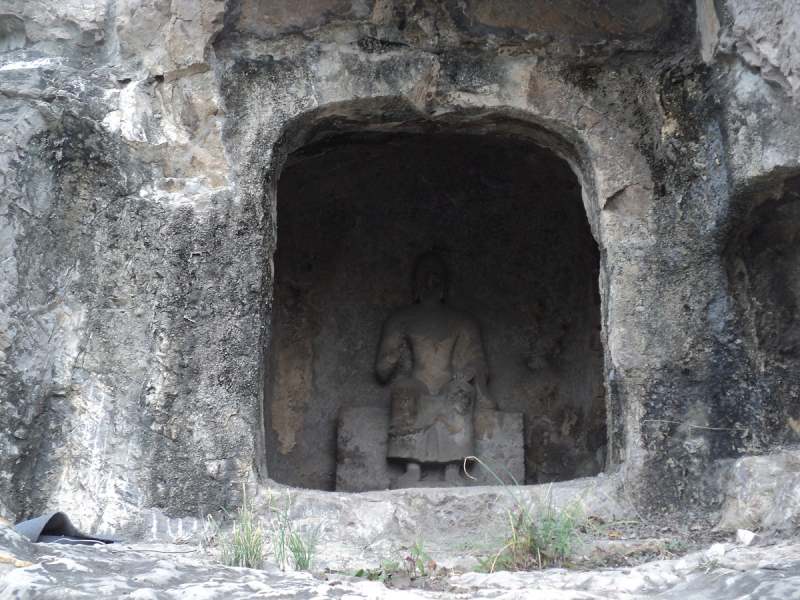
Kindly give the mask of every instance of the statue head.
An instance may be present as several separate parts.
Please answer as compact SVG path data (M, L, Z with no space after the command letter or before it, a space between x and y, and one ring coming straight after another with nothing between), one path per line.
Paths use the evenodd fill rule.
M435 253L426 253L417 260L414 271L413 287L414 301L432 302L434 301L439 302L444 301L446 297L448 284L448 274L446 266L440 258Z

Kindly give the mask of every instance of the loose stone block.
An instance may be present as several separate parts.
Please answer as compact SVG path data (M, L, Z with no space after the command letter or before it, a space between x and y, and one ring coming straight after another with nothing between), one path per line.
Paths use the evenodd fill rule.
M338 441L336 483L336 491L356 492L385 489L390 486L389 472L386 457L388 439L387 432L389 424L389 406L376 408L368 407L345 408L340 413L338 425Z
M524 446L523 413L507 413L496 411L484 411L476 415L474 419L476 456L506 484L524 483ZM477 483L485 485L495 485L499 482L486 468L476 465L471 470L471 475L477 479Z

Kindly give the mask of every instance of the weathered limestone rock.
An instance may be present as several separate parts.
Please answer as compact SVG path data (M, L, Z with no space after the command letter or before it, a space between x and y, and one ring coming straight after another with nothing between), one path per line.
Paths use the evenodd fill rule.
M795 529L800 511L797 500L800 493L800 453L794 451L740 459L733 465L725 490L726 498L721 510L721 518L716 527L721 530L752 529L759 531L790 531Z
M306 485L333 486L335 423L342 398L325 395L343 381L359 399L378 384L361 359L375 354L374 330L362 325L386 316L389 279L378 278L351 313L330 302L364 263L394 260L387 246L411 242L425 207L473 206L485 242L455 247L436 242L467 276L474 267L503 287L496 297L468 290L470 306L496 316L494 347L503 349L509 412L525 412L525 475L530 482L582 473L619 472L640 512L713 509L726 498L711 475L727 462L800 442L796 325L800 317L794 246L800 147L795 2L774 0L679 3L622 1L605 5L481 1L169 2L9 0L0 14L0 515L13 519L62 508L84 529L168 539L179 523L196 533L200 516L220 506L235 507L244 484L251 491L301 467ZM438 179L409 168L398 180L416 201L380 204L393 190L371 197L370 209L340 210L357 195L320 194L305 235L322 232L331 246L280 264L280 253L292 244L279 179L310 153L350 155L359 167L374 163L361 151L371 143L387 152L410 135L471 137L479 141L533 146L526 168L541 191L510 185L503 168L466 169L460 186L437 190ZM762 481L741 500L756 523L782 524L789 511ZM361 246L349 235L399 204L401 216ZM563 220L595 246L546 242ZM557 216L555 195L573 198L584 222ZM559 255L576 263L543 280L531 274ZM514 237L509 268L490 251ZM577 305L593 308L572 321L555 305ZM341 346L331 342L337 328L349 330ZM452 154L467 158L469 144L454 144ZM295 189L317 185L309 174Z
M0 18L0 51L12 50L24 47L27 40L24 21L16 16L10 15L2 15Z
M780 85L789 97L796 99L800 90L800 38L797 33L800 26L800 6L790 0L772 0L765 2L754 3L743 0L726 0L725 7L732 19L731 38L726 43L734 45L737 54L749 65L759 69L761 74L766 80Z
M669 19L670 2L665 0L644 5L634 2L622 1L589 8L581 2L567 1L556 7L541 2L532 12L530 4L522 0L513 0L506 2L495 0L486 1L469 0L461 5L449 5L448 10L456 23L474 35L485 35L489 32L496 35L520 35L594 37L600 29L604 35L618 35L639 36L650 33L656 29L665 27Z
M655 561L631 568L581 571L554 569L533 573L500 572L491 574L469 573L438 578L435 584L419 585L410 590L388 588L382 583L335 573L316 576L303 572L280 572L273 563L267 563L264 570L225 567L212 562L207 554L183 545L122 545L91 547L73 547L48 544L33 547L6 526L0 524L0 595L17 598L116 598L120 597L188 599L197 597L241 599L262 596L331 598L427 598L448 599L453 598L537 597L561 600L586 600L603 599L630 600L653 597L698 600L710 597L721 600L732 600L746 596L792 598L800 592L800 578L795 574L800 561L800 548L786 544L767 547L730 548L713 558L713 567L709 567L710 552L701 551L676 560Z
M144 2L137 0L119 0L116 4L116 29L123 58L139 61L153 75L176 78L184 74L201 72L209 69L207 62L210 45L223 26L225 4L224 0L175 0L169 1L151 0Z
M302 0L298 2L286 3L279 0L243 0L238 8L236 28L248 34L254 34L260 37L273 37L277 35L315 28L333 21L366 20L372 16L376 4L375 0Z
M106 26L107 22L108 0L69 0L55 3L44 0L7 0L3 9L3 16L7 23L21 23L22 26L12 25L12 31L20 32L7 42L7 51L24 47L25 42L35 44L40 42L49 43L67 42L85 48L94 46L107 40Z

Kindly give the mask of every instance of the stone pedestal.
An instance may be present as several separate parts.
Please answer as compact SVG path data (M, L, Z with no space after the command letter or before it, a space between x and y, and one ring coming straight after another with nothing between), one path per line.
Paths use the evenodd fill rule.
M403 465L390 463L386 457L388 440L389 408L354 407L342 409L339 415L337 457L336 490L344 492L356 492L389 489L399 487L398 480L404 471ZM483 411L474 416L475 455L505 483L524 483L524 446L522 413L507 413L496 411ZM413 487L449 487L455 484L443 481L444 466L422 465L426 476ZM480 465L474 463L468 467L472 479L462 476L461 485L498 485L499 481Z
M356 407L342 409L339 414L337 440L336 491L356 492L389 489L391 482L386 456L388 442L389 408Z
M498 480L487 469L489 469L506 484L525 483L523 414L494 411L479 411L473 416L474 428L474 440L476 457L482 461L486 467L476 464L470 470L470 474L477 479L476 485L499 485Z

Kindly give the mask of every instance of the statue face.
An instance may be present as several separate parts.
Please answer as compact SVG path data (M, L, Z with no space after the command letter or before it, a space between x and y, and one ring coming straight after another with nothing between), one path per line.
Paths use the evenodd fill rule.
M414 291L415 299L424 302L439 302L445 299L447 287L447 271L443 262L436 255L430 254L422 257L417 263L414 274Z
M434 271L428 271L418 275L416 282L417 297L420 301L425 302L440 301L444 299L445 291L445 282L442 274Z

